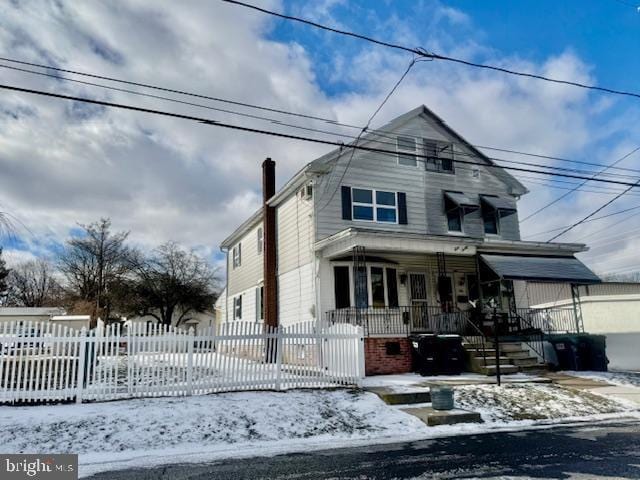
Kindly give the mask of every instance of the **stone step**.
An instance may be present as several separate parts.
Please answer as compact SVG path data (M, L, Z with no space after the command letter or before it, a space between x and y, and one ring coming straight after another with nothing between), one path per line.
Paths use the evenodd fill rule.
M537 364L535 365L527 365L519 366L520 371L524 373L533 374L542 374L548 372L548 369L546 365L542 364Z
M420 408L413 408L401 409L405 412L415 416L429 426L448 425L463 423L483 423L479 413L460 409L446 410L436 410L430 407L422 407Z
M501 374L510 374L519 372L519 367L514 365L506 364L500 364ZM488 366L483 366L479 368L479 373L489 376L496 375L496 365L486 365Z
M465 348L465 351L469 353L472 356L482 356L483 351L482 349L470 348ZM495 349L491 348L487 348L483 350L487 356L495 356Z
M375 393L386 403L390 405L399 405L412 404L431 403L430 391L425 391L394 392L384 388L376 388L374 387L366 389Z

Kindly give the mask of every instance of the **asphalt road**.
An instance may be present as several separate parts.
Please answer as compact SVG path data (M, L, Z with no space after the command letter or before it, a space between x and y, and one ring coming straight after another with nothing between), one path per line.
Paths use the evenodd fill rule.
M317 451L304 454L291 454L272 457L232 460L203 464L173 465L155 468L108 472L90 478L97 480L148 480L155 479L187 480L328 479L437 479L472 478L492 479L507 477L544 479L607 478L640 479L640 422L603 422L585 426L559 427L551 429L463 436L371 447Z

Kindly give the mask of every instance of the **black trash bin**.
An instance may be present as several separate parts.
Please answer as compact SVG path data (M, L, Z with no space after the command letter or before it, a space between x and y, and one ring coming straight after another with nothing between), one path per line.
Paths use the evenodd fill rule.
M439 356L438 341L436 334L421 334L411 336L410 341L412 346L413 356L413 370L424 376L436 375L438 371Z
M461 336L457 335L438 335L438 348L439 350L437 371L441 374L458 375L462 373L464 369L464 361L465 359Z
M555 337L550 339L556 353L558 361L558 368L561 370L566 370L577 371L582 369L581 361L579 355L578 346L575 337L565 336Z
M582 370L601 371L608 371L608 360L606 354L606 337L602 335L596 335L584 334L577 337L578 351Z

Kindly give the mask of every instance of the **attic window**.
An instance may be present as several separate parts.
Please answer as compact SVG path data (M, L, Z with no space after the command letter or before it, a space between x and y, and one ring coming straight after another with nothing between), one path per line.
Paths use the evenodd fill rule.
M425 139L424 144L425 156L427 157L426 164L426 170L431 171L446 173L454 173L454 157L453 144L451 143Z
M417 150L416 139L412 137L398 136L397 139L398 165L417 167L417 160L416 156Z

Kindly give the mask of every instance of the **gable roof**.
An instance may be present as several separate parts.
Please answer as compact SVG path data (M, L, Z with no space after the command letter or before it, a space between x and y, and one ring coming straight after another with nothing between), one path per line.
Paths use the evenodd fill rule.
M447 123L425 105L421 105L399 116L382 126L366 133L360 137L359 145L375 141L376 132L385 130L390 133L412 119L422 116L432 119L435 123L456 139L456 143L462 144L481 160L490 165L498 165L493 161L446 124ZM307 164L300 170L266 203L274 207L286 199L302 185L309 175L316 173L327 173L332 167L333 162L338 159L344 147L334 149ZM226 238L221 242L221 249L230 248L246 232L262 221L262 208L260 208ZM528 189L514 177L502 168L491 169L491 173L510 186L513 194L519 196L528 193ZM345 147L355 144L355 140L345 145Z

